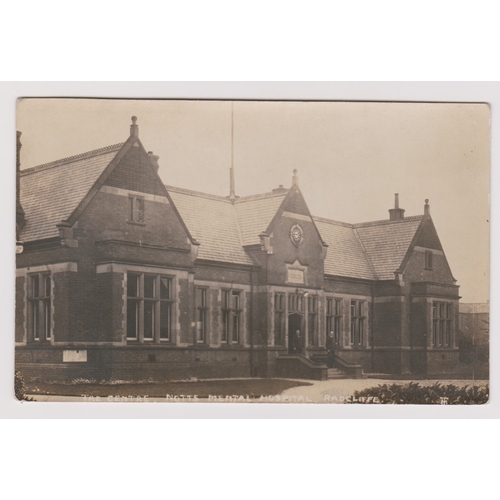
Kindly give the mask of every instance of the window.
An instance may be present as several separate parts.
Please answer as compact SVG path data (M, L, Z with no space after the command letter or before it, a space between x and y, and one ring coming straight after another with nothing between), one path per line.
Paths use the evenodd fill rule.
M274 295L274 325L275 341L275 345L280 346L285 346L285 293L281 292L276 292Z
M241 314L242 310L241 303L241 292L233 290L222 290L222 326L221 343L230 343L237 344L240 342L241 330Z
M449 347L451 344L452 320L453 314L453 307L451 303L441 302L433 302L432 317L433 317L432 344L435 347Z
M135 195L129 195L129 206L130 210L129 215L129 222L144 223L144 197Z
M308 341L310 346L315 346L317 341L317 333L318 301L318 297L315 295L309 295L308 298Z
M157 275L127 273L127 339L143 342L171 341L172 326L173 279Z
M288 296L288 308L289 312L303 312L304 304L304 294L302 293L290 293Z
M365 321L364 311L365 305L363 301L357 300L352 300L351 303L350 313L351 317L350 344L354 346L362 346L364 337Z
M42 341L51 339L51 287L52 283L50 274L38 273L40 274L33 274L28 276L28 328L30 341Z
M326 335L328 336L330 332L334 332L334 342L339 345L340 341L341 315L341 303L342 299L332 298L327 298L327 305L326 328Z
M202 343L206 341L208 330L208 300L207 302L208 288L203 288L197 287L195 291L196 297L196 343Z
M430 251L426 251L425 254L425 269L432 270L433 268L433 253Z

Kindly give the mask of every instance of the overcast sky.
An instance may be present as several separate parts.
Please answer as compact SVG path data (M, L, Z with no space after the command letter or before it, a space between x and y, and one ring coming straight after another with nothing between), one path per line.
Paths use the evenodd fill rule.
M241 196L269 191L279 185L290 186L293 169L298 169L300 187L313 214L345 222L358 222L388 218L388 209L394 205L394 193L400 193L400 205L408 215L423 214L424 199L430 199L431 213L453 273L458 282L463 302L483 302L489 299L489 242L490 110L486 105L462 104L307 102L198 101L63 99L26 99L19 103L17 129L22 132L21 169L124 141L128 138L132 114L138 116L139 136L145 148L160 156L160 175L166 184L222 195L229 195L229 170L231 163L231 114L233 118L236 193Z

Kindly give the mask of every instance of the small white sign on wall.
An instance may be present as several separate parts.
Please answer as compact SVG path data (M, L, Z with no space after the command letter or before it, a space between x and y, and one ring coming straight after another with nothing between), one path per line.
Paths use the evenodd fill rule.
M288 269L287 272L287 281L290 283L300 284L304 284L304 272L303 270L293 269Z
M63 362L87 362L87 350L64 350L63 353Z

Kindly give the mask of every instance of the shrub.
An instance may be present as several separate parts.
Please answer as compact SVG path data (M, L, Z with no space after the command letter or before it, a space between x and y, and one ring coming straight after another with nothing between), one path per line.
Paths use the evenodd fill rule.
M18 400L23 401L23 400L28 401L33 401L33 399L27 396L26 393L26 386L23 378L20 372L16 370L15 373L15 395Z
M363 404L370 403L374 403L373 398L378 398L378 403L383 404L446 404L451 405L478 404L484 404L488 402L489 394L489 390L488 386L484 387L466 386L460 388L452 384L444 385L438 382L430 386L420 385L419 383L411 382L407 384L385 384L359 391L355 391L352 399L349 403ZM372 397L369 400L364 399Z

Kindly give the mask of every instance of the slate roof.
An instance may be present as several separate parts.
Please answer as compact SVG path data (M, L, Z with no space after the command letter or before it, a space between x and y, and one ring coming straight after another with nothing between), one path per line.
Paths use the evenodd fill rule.
M325 274L366 279L377 279L367 255L352 225L318 217L313 217L320 233L323 239L328 245L328 250L324 265L325 270Z
M244 246L260 243L259 234L266 230L289 190L281 188L269 193L238 198L233 203L227 198L170 186L165 186L191 234L200 244L198 258L208 260L252 265L254 260L245 252ZM124 144L118 144L20 171L21 200L27 221L20 234L21 241L27 242L59 236L57 224L68 218ZM384 220L357 224L348 224L318 217L314 219L322 238L329 246L325 263L325 274L365 279L392 280L408 249L423 216L412 216L399 221Z
M243 248L234 205L226 198L197 192L170 186L166 186L169 193L182 218L192 235L200 244L197 258L202 259L243 264L253 264L252 260Z
M277 193L268 193L261 195L250 196L237 199L234 205L240 226L242 236L243 244L246 245L260 244L259 234L266 230L287 194L288 190Z
M378 279L383 280L394 279L394 272L399 268L406 253L423 217L419 216L405 217L405 219L397 221L385 220L358 224L354 224L353 227L357 234L372 264Z
M21 203L25 213L26 223L20 233L21 240L26 242L59 236L59 231L56 225L69 216L88 192L92 186L120 149L123 144L118 144L78 155L22 170L20 176Z

